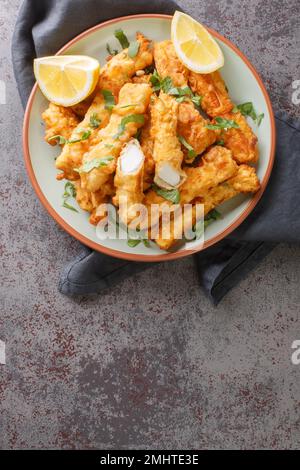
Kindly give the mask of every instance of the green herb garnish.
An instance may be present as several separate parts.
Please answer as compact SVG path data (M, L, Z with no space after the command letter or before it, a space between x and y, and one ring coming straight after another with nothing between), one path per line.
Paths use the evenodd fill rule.
M137 53L138 54L140 46L140 42L138 41L134 41L130 43L128 50L128 56L132 58L136 57Z
M76 197L76 190L74 184L72 184L69 180L65 185L64 189L63 198L63 202L62 206L66 208L75 212L78 212L78 210L67 202L70 197Z
M171 202L174 204L178 204L180 201L180 194L179 190L175 188L171 190L167 190L159 187L153 183L152 188L158 195Z
M105 157L101 157L95 158L83 164L77 171L77 172L82 173L87 173L96 168L101 168L99 167L107 166L109 162L113 160L115 158L111 156L107 156Z
M128 239L127 244L129 247L133 248L140 244L142 240L140 239Z
M203 234L205 230L212 222L221 218L221 214L215 209L214 209L208 213L205 217L204 220L200 220L196 223L194 227L195 237L196 240L200 239Z
M59 145L65 145L67 143L67 139L64 139L66 138L60 135L55 135L48 139L48 143L49 142L53 140L56 140Z
M224 146L225 144L224 140L220 140L216 142L215 141L215 145L220 146Z
M247 102L242 104L241 104L234 107L232 111L234 113L241 112L242 115L250 117L257 125L258 127L261 123L264 117L264 113L262 113L258 115L257 114L254 107L252 102Z
M170 90L174 88L173 85L172 79L170 77L166 77L162 79L159 75L156 69L155 69L150 79L150 81L153 87L153 90L156 91L162 90L165 93L169 93Z
M115 100L114 96L110 90L103 90L101 91L105 101L105 108L109 110L112 110L116 103L115 104Z
M96 129L100 126L101 122L101 119L99 119L97 113L93 113L90 118L90 127L94 128L92 129Z
M144 116L139 114L134 114L126 116L121 120L121 122L118 128L118 133L112 137L115 139L119 138L124 132L125 130L126 125L129 123L138 123L143 125L145 120Z
M221 117L217 117L215 118L216 124L207 124L206 127L211 130L225 129L226 130L232 128L239 128L239 125L233 120L229 120Z
M178 135L178 138L181 143L188 151L188 157L191 159L196 157L197 155L193 147L187 142L183 136Z
M125 34L122 29L117 29L114 33L114 35L119 42L123 49L125 49L129 47L129 42Z
M53 140L57 140L60 145L68 144L72 144L80 142L86 140L90 137L91 133L91 131L89 130L85 130L83 129L78 131L83 133L82 134L80 138L76 139L69 140L64 138L63 136L59 135L54 136L47 140L49 141Z
M116 49L111 49L110 45L107 42L106 47L106 49L109 55L114 56L118 54L118 50Z

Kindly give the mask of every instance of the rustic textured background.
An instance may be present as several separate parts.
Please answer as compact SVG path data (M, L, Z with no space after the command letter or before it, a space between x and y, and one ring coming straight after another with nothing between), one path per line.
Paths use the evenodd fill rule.
M153 268L128 280L101 297L68 299L57 292L58 275L65 263L77 253L80 244L65 233L47 214L37 199L27 178L22 160L21 131L23 114L13 79L10 54L10 42L20 0L0 0L0 79L7 83L7 105L0 105L1 195L1 294L0 339L7 341L7 364L0 366L0 448L135 448L182 449L223 448L299 448L300 444L300 366L291 365L291 342L300 338L299 304L300 247L283 245L278 247L255 271L226 297L216 309L203 295L191 258ZM300 3L296 0L208 0L204 1L184 0L180 4L236 43L255 65L263 77L275 105L300 117L300 108L291 104L292 80L300 79L299 60Z

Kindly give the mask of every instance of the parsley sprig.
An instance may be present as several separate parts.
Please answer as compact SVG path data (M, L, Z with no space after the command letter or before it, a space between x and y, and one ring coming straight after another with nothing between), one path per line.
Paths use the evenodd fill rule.
M154 185L153 183L152 188L158 195L171 202L174 204L178 204L180 201L180 194L179 190L175 188L171 190L169 190L161 188L155 184Z
M221 214L215 209L213 209L205 216L204 220L200 220L196 223L194 227L195 237L196 240L200 239L204 232L207 227L212 223L217 220L221 218Z
M105 109L112 110L116 103L115 104L115 100L114 96L110 90L106 90L104 89L101 91L105 101Z
M154 71L150 79L152 85L155 92L161 90L165 93L174 96L177 102L180 103L186 100L186 98L190 98L194 105L199 108L201 104L202 97L198 95L193 93L189 86L185 86L179 87L175 87L171 78L169 77L161 78L156 69Z
M101 118L100 120L97 114L98 113L93 113L90 118L90 127L92 127L94 129L100 128L99 127L101 123Z
M120 137L124 132L127 124L130 123L138 123L143 125L145 121L145 119L143 115L137 114L133 114L131 115L125 116L121 121L120 125L119 125L117 134L114 135L113 138L116 139Z
M226 130L232 128L239 128L239 125L233 120L226 119L221 117L216 117L215 120L216 124L207 124L206 127L211 130L217 130L222 129Z
M114 157L109 155L110 156L95 158L83 164L80 168L76 170L79 173L88 173L94 169L98 168L109 165L107 164L114 159Z
M259 127L264 117L264 113L258 114L257 113L252 102L245 102L234 107L232 111L234 113L241 112L242 115L250 117L257 125Z
M60 144L58 145L72 144L80 142L86 140L90 137L91 133L91 131L90 130L80 129L77 131L82 133L82 134L79 138L70 140L60 135L56 135L48 139L49 142L53 140L55 140Z
M74 207L68 203L69 198L75 198L76 196L76 190L74 184L69 181L65 184L63 196L63 202L62 206L66 208L75 212L78 212L78 210Z
M197 154L194 149L186 140L183 136L179 135L178 134L178 138L181 143L188 151L188 155L189 159L195 158L197 155Z

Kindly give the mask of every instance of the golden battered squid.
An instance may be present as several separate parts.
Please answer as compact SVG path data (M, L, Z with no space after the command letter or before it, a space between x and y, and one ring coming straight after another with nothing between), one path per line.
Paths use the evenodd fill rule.
M190 72L189 77L189 83L193 91L202 97L201 104L202 109L211 117L214 117L222 115L231 111L233 107L233 103L231 101L224 81L219 71L217 71L210 74L199 74L194 72Z
M83 164L79 169L82 187L94 192L99 190L109 177L115 171L117 158L118 158L123 147L131 138L135 136L139 128L143 126L145 119L145 115L149 104L152 91L151 87L146 84L136 84L128 83L121 88L118 105L113 108L112 114L108 125L98 133L102 137L99 143L88 153L84 155Z
M142 203L144 197L143 188L143 180L144 162L145 158L138 140L132 138L123 149L118 160L114 184L115 184L116 192L113 202L116 206L119 206L119 216L122 222L126 225L128 224L138 215L134 205Z
M98 87L100 91L97 94L88 110L84 119L73 132L71 136L71 140L80 140L79 142L68 144L64 147L62 154L56 159L56 168L63 171L62 177L73 180L78 179L78 174L74 169L78 168L82 162L83 155L90 150L90 147L97 145L101 139L101 134L98 132L107 125L110 117L111 111L104 98L103 93L110 92L117 101L120 90L130 79L137 71L150 65L153 60L153 54L150 45L150 41L140 33L137 33L137 40L140 45L137 55L133 58L129 57L127 49L116 55L104 66L100 72ZM99 127L91 127L91 117L94 116L99 123ZM82 136L87 138L81 141Z
M189 71L178 58L176 54L175 49L171 40L167 40L154 44L154 60L156 69L160 77L163 78L170 77L175 87L187 86L188 80Z
M225 146L232 151L233 157L238 163L257 163L259 155L258 144L258 139L247 122L245 117L239 112L236 113L228 113L222 116L223 118L234 121L238 124L239 128L231 128L227 130L222 131L220 138L224 141Z
M152 108L151 118L153 123L153 130L155 138L153 152L153 158L155 162L155 173L154 182L159 186L166 189L170 189L178 187L183 183L186 177L185 173L182 169L183 155L180 142L177 136L178 108L178 104L173 97L161 92L158 99L156 98Z
M42 114L42 118L44 121L46 126L45 139L46 142L52 145L56 145L58 141L52 138L56 136L62 136L66 141L70 138L73 131L77 126L79 122L79 119L76 115L72 110L72 109L61 106L56 105L50 102L49 106L46 111Z

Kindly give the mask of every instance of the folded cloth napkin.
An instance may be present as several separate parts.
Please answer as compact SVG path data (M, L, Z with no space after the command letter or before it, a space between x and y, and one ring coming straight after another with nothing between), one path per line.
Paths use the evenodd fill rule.
M300 147L300 122L280 112L276 113L277 143L275 164L268 187L260 202L245 222L226 239L212 247L194 256L195 262L203 288L214 303L218 303L223 296L269 253L278 242L298 242L300 238L300 167L299 163ZM176 9L181 9L171 0L154 0L150 2L142 0L84 0L49 0L41 2L40 0L24 0L19 13L12 42L12 53L15 76L23 105L25 105L34 82L32 71L32 61L34 57L53 54L69 40L84 30L106 20L116 17L140 13L160 13L173 14ZM137 273L154 264L150 263L129 262L113 258L83 247L83 251L65 269L61 276L59 288L62 293L69 295L99 293L130 275Z

